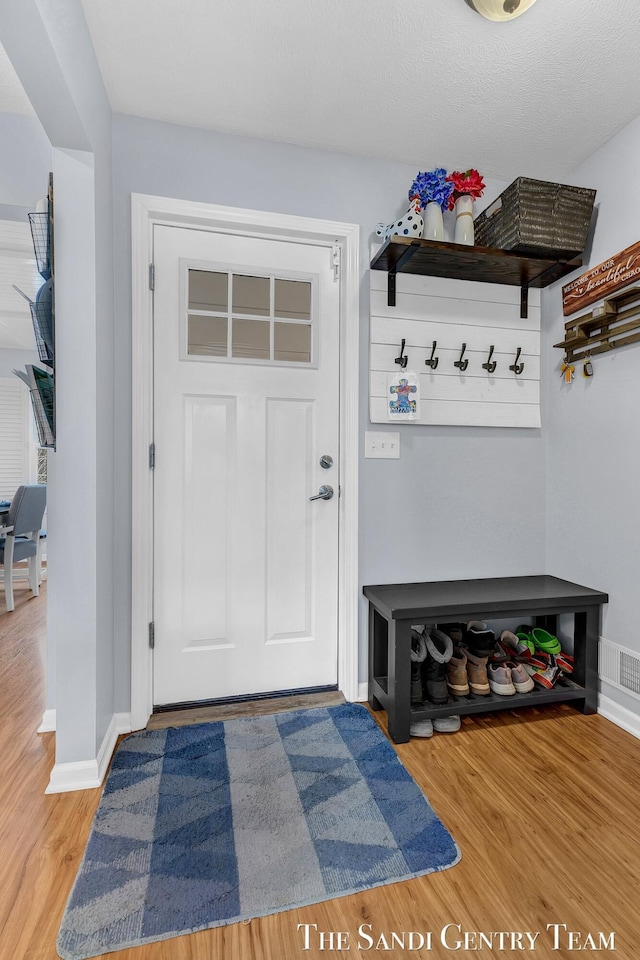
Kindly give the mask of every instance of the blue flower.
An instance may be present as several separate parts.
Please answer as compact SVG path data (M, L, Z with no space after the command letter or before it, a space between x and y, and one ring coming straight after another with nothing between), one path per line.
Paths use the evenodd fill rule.
M446 180L446 170L442 168L437 168L432 171L418 173L409 191L409 198L419 196L423 210L429 202L437 202L443 210L447 209L450 197L453 191L453 184Z

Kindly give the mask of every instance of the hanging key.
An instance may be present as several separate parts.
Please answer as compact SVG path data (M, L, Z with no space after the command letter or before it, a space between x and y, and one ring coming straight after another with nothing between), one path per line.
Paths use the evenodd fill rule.
M572 382L574 375L575 371L575 367L571 364L565 359L561 366L561 373L564 377L565 382L569 384Z

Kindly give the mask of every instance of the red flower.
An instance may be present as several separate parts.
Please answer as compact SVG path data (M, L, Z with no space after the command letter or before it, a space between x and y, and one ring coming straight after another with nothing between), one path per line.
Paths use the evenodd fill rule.
M456 171L450 174L446 179L454 184L454 189L449 200L448 209L454 210L455 200L462 195L470 195L474 200L481 197L486 185L478 171L472 168L463 172Z

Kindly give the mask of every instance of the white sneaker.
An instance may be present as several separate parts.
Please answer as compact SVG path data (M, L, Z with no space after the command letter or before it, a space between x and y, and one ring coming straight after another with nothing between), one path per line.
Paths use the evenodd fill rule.
M450 733L457 732L461 727L461 720L459 715L445 717L433 719L433 726L435 731L438 732Z
M433 735L434 729L433 722L429 719L412 722L410 728L410 736L418 738L429 738Z
M513 695L517 692L513 683L510 668L502 664L494 662L489 662L487 670L489 685L492 692L500 696Z

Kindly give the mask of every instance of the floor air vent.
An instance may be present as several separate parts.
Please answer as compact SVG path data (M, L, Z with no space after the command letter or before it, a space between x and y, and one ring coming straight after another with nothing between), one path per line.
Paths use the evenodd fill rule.
M602 680L640 699L640 654L601 638L599 646L599 675Z

